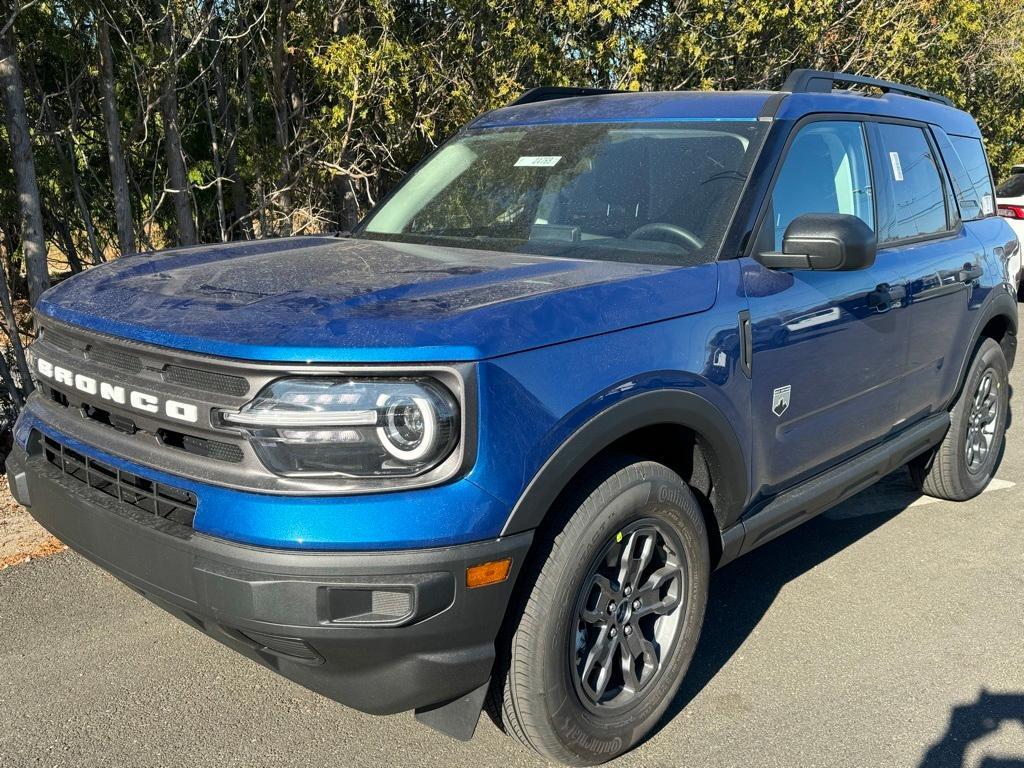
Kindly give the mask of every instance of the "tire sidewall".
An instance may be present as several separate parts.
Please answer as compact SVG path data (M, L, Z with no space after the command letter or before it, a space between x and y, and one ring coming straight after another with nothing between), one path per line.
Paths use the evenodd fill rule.
M957 479L967 496L974 496L983 491L994 475L1002 454L1008 413L1009 393L1008 370L1003 352L996 342L986 339L980 346L972 364L957 405L953 427L956 431ZM965 454L967 436L970 425L970 417L974 395L981 380L987 370L994 370L999 388L999 412L991 450L982 471L973 474L969 472Z
M689 488L677 475L661 465L642 463L640 477L620 487L609 500L598 488L589 499L601 498L600 508L581 507L579 512L589 512L583 535L568 551L558 553L564 559L541 640L543 697L548 721L557 740L583 763L591 764L606 761L634 746L658 721L670 703L695 650L706 605L709 574L709 555L702 514ZM680 539L687 568L686 603L671 658L639 705L620 714L599 715L582 706L572 679L568 651L568 638L581 585L588 574L594 559L625 525L642 518L652 518L671 525Z

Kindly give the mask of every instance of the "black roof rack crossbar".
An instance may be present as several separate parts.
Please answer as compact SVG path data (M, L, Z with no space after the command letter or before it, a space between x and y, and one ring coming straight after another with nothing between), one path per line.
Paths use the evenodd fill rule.
M546 86L530 89L508 106L514 106L573 97L601 95L624 92L619 90L609 89L574 87L561 87Z
M781 90L792 93L830 93L837 84L866 86L879 89L885 93L891 93L918 98L939 103L948 106L953 106L952 101L945 96L918 88L897 83L853 74L805 69L798 69L791 72Z

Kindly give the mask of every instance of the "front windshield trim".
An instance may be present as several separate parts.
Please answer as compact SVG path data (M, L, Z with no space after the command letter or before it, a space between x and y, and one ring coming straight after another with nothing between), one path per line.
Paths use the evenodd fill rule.
M745 117L712 117L658 116L654 117L635 118L627 120L603 117L585 118L578 118L570 121L563 118L524 120L496 123L471 124L465 131L479 131L531 126L554 126L558 125L569 126L584 124L592 125L611 124L626 126L656 123L745 123L768 122L771 118Z

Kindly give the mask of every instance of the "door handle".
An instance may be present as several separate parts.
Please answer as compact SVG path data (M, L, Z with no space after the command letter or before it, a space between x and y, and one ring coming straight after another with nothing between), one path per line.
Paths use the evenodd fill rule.
M963 269L959 270L958 275L958 280L963 283L968 284L980 279L984 273L983 267L966 264Z
M906 287L901 285L894 286L884 283L878 285L875 290L871 291L868 295L867 300L870 307L883 311L890 309L895 305L902 301L906 296Z

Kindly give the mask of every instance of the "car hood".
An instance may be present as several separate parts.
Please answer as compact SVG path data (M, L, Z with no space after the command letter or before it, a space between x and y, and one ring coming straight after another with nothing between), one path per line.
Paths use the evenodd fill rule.
M714 263L687 268L555 258L499 252L327 237L301 237L189 248L123 258L69 278L45 293L37 308L42 315L99 332L186 351L251 360L301 362L433 362L483 359L701 311L714 304L718 274Z

